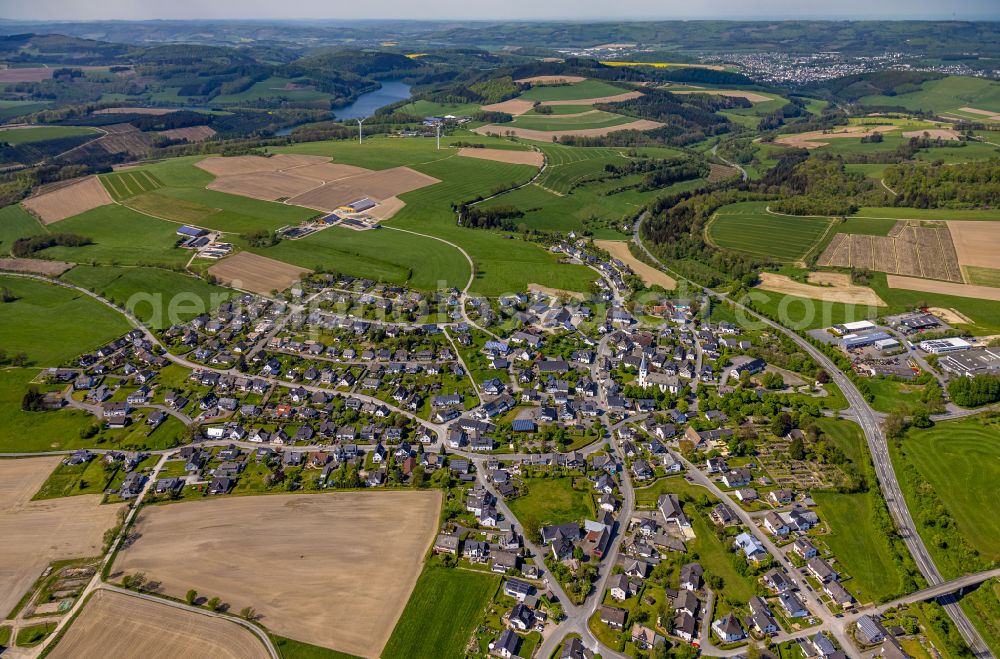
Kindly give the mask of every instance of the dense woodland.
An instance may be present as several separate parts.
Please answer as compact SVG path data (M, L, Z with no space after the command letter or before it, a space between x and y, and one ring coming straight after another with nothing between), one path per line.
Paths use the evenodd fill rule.
M898 195L894 201L894 205L919 208L1000 208L1000 158L984 162L975 162L950 165L905 163L886 168L884 180Z

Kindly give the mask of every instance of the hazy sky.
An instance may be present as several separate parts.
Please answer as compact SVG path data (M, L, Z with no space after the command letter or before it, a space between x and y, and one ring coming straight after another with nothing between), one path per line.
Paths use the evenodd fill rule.
M626 20L648 18L673 19L704 18L761 19L790 18L859 18L918 19L923 18L1000 19L1000 3L996 0L846 0L824 3L807 0L622 0L510 0L478 3L449 0L278 0L101 0L88 2L79 0L0 0L0 17L13 19L74 20L118 19L288 19L311 18L336 19L374 18L387 19L492 19L496 18L577 20L600 19Z

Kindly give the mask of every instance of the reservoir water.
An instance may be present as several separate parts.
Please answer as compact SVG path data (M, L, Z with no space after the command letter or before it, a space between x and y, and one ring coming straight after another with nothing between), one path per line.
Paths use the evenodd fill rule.
M361 95L352 103L334 111L333 118L340 121L366 118L372 116L377 109L396 102L410 98L411 94L411 86L403 82L397 81L383 81L381 88ZM289 135L296 126L292 126L276 130L275 136L282 136Z

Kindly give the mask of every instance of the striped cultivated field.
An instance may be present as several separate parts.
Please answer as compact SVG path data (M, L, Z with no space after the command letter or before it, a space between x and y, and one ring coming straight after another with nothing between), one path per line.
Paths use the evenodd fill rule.
M707 234L710 242L720 248L743 252L781 262L790 262L802 260L818 245L827 233L832 223L831 218L815 217L781 216L767 213L766 202L743 202L722 207L707 228Z
M146 170L138 169L134 170L125 170L101 175L100 179L114 200L119 201L161 188L162 184L157 178Z

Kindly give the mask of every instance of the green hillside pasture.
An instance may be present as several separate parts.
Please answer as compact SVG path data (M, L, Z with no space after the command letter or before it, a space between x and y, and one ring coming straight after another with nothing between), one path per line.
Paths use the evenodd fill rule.
M925 209L901 207L861 207L853 218L876 218L935 220L1000 220L1000 210L983 210Z
M101 175L100 179L109 193L116 202L160 188L163 184L147 170L141 169L130 169Z
M82 353L96 348L126 333L131 327L122 315L85 294L52 284L11 276L0 276L0 284L10 290L17 300L0 305L0 347L10 355L24 352L34 364L42 366L58 366Z
M9 255L13 242L17 239L45 233L45 231L36 218L30 214L18 205L11 205L0 209L0 255Z
M939 499L943 502L964 536L988 561L1000 560L1000 521L995 514L996 483L1000 482L1000 443L997 439L1000 429L996 422L981 422L979 416L957 421L942 422L930 429L909 431L902 445L902 455L897 454L897 460L909 461L930 484ZM904 493L918 522L922 515L934 516L934 511L923 511L918 508L909 487L904 483ZM962 570L962 566L952 564L950 572L954 574ZM932 537L926 537L927 547L936 547ZM942 570L948 574L948 561ZM934 553L948 554L946 549Z
M94 263L109 265L151 265L155 264L182 265L190 258L190 252L176 247L178 239L176 234L177 224L149 217L126 207L117 205L106 205L61 221L58 226L61 231L90 237L95 244L78 247L53 247L38 253L39 257L79 263Z
M28 114L38 111L48 106L49 102L41 102L18 100L14 100L8 101L4 100L0 100L0 121L5 120L16 116Z
M391 221L391 225L441 237L464 248L476 264L476 277L471 291L488 297L526 290L527 284L535 282L566 290L586 292L595 278L594 272L584 266L560 264L557 256L548 252L543 246L515 239L509 239L497 232L459 227L449 205L454 200L469 199L503 182L525 182L537 171L529 166L463 158L446 160L417 166L420 171L440 179L442 183L402 195L407 204Z
M720 208L715 219L710 225L708 231L710 239L719 247L743 252L784 262L801 260L816 246L826 233L831 223L830 218L776 216L766 212L766 202L742 202Z
M1000 287L1000 269L990 268L975 266L963 266L963 272L968 283L975 285L980 285L996 287Z
M470 116L480 110L480 105L473 103L458 103L454 104L444 103L438 103L426 100L416 100L400 108L399 112L423 117L451 115L456 116Z
M959 76L949 76L944 78L925 82L918 91L892 96L867 96L860 99L860 103L868 105L902 106L912 110L925 110L935 112L948 112L957 110L962 107L969 107L996 112L1000 112L1000 83L982 78Z
M568 193L574 183L586 177L601 174L606 164L624 165L630 158L627 154L633 151L608 147L568 147L552 144L536 143L546 156L548 165L537 181L539 185L560 194ZM683 154L679 151L667 148L648 147L633 150L639 155L655 158L672 158Z
M62 275L61 279L95 292L121 306L129 308L138 319L156 329L162 329L176 323L183 323L202 313L210 312L232 295L233 291L185 274L156 268L95 266L80 265Z
M844 221L836 225L837 233L859 234L881 236L887 236L889 232L898 220L885 218L870 218L854 216L846 218Z
M567 85L542 85L533 87L521 94L520 98L535 101L562 101L606 97L626 93L629 89L618 87L593 79L588 79L578 83Z
M245 91L234 94L220 95L211 100L211 104L238 104L245 103L259 99L274 99L285 98L293 102L301 102L324 101L332 98L331 94L311 89L288 90L282 89L288 84L297 80L287 78L272 77L256 83Z
M538 115L517 117L508 126L532 130L551 131L558 131L608 127L620 125L634 121L636 119L612 113L599 111L578 116L566 116L562 115L547 117Z
M499 586L500 578L492 574L439 567L426 566L419 577L408 602L381 655L386 659L432 659L463 656L466 645Z
M876 488L864 493L844 494L831 491L812 491L811 495L820 507L821 515L832 531L823 537L845 572L852 577L843 584L861 602L877 601L884 597L898 594L903 583L893 558L893 550L887 539L876 526L878 510L885 507ZM822 418L819 423L825 435L853 461L858 469L871 471L871 463L863 435L858 425L849 421Z
M6 143L13 146L27 143L40 142L48 140L92 134L99 132L94 128L79 126L40 126L36 127L0 129L0 143Z
M283 240L274 247L249 250L265 256L310 269L322 268L346 274L397 284L406 284L421 290L436 290L439 286L464 288L470 276L468 262L457 249L434 239L385 228L379 230L361 231L332 227L298 240Z
M21 401L31 382L38 373L38 369L0 369L0 417L4 418L0 426L0 452L33 452L73 448L81 445L80 432L95 423L95 418L82 410L66 409L50 412L26 412L21 410Z

